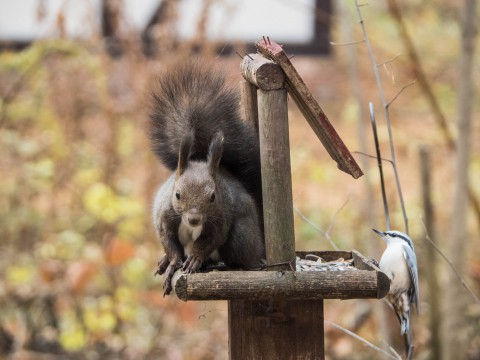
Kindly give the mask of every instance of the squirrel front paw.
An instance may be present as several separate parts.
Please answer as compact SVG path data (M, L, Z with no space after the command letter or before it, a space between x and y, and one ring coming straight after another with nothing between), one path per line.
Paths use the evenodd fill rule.
M183 264L182 270L186 272L187 273L191 273L198 272L200 269L203 263L202 259L198 256L196 255L190 254L187 258Z
M155 271L154 276L164 274L170 262L166 254L158 261L157 265L158 265L156 272Z
M163 296L170 294L173 289L172 283L172 279L174 274L177 269L181 268L182 265L180 261L174 260L169 261L168 257L166 255L160 259L158 263L158 268L154 275L160 275L164 274L164 283L163 288L164 292Z

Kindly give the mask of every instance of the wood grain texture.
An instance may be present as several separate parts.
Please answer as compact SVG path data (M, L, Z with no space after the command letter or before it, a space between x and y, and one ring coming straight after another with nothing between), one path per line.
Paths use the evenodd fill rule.
M259 54L250 54L243 57L240 67L243 77L248 81L257 87L262 90L276 90L284 88L285 76L281 66Z
M240 81L241 97L242 107L245 119L250 125L256 129L258 135L258 114L257 91L257 87L246 80Z
M267 91L258 89L257 93L259 110L259 131L261 162L262 188L264 215L265 242L267 263L270 270L287 269L295 268L295 244L294 231L290 157L289 140L287 98L286 89Z
M364 257L362 254L355 250L352 250L352 256L354 260L354 266L359 269L364 270L372 271L376 273L377 279L377 299L381 299L387 295L390 289L390 284L391 282L387 275L378 268L376 264Z
M298 300L298 301L276 299L272 301L258 301L236 300L229 301L229 336L230 360L237 360L252 359L259 360L282 359L324 359L324 336L323 301Z
M384 273L376 271L358 270L333 270L331 271L303 271L299 272L287 271L228 271L192 274L188 275L182 274L175 280L174 287L178 298L184 301L195 300L233 300L237 299L252 300L269 300L278 299L301 300L382 298L388 293L390 281Z
M388 293L390 285L390 279L370 260L366 258L356 250L350 251L299 251L295 254L303 259L309 253L320 257L325 261L335 261L341 258L348 260L353 259L353 266L358 270L343 270L299 272L283 271L219 271L186 275L180 270L176 272L173 278L173 286L178 297L183 301L194 300L233 300L237 299L254 300L262 300L278 298L287 298L293 300L302 300L372 298L382 299Z
M276 62L284 71L286 78L287 89L315 133L322 143L333 160L337 162L338 168L356 178L358 178L364 174L342 140L339 136L320 106L313 96L292 64L280 45L270 40L263 39L256 42L256 46L259 52L268 58Z

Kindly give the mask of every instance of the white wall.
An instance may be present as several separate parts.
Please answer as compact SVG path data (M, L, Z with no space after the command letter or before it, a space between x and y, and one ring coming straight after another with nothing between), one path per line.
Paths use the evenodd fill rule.
M313 8L314 0L218 0L210 13L210 19L207 34L212 39L255 41L261 36L270 36L278 42L308 42L313 35ZM58 14L63 13L65 21L65 30L68 36L75 37L84 37L98 31L100 20L100 0L0 0L0 40L29 40L58 35ZM124 27L138 29L143 27L155 8L159 0L123 0L125 17ZM181 38L189 38L194 34L204 0L181 0L180 11L180 17L177 27ZM43 17L37 16L43 3Z

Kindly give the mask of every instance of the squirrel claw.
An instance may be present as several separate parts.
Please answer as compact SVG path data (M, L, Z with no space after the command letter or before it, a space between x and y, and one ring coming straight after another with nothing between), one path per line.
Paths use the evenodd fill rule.
M185 272L189 274L191 273L198 272L200 269L203 262L202 261L198 256L193 255L189 255L185 261L182 268Z
M164 292L163 296L170 294L173 289L172 282L173 276L176 270L181 267L181 263L175 260L169 261L166 255L158 262L158 268L154 275L160 275L164 274L164 281L163 288Z
M171 279L171 278L169 279L165 279L165 281L163 287L164 290L163 297L170 294L173 288L172 286Z
M154 272L154 276L164 274L170 263L166 255L165 255L157 262L158 267L155 273Z
M175 272L180 266L175 263L170 263L167 268L164 274L164 283L163 287L164 291L164 295L163 295L165 298L165 295L169 295L173 289L172 282L173 276Z

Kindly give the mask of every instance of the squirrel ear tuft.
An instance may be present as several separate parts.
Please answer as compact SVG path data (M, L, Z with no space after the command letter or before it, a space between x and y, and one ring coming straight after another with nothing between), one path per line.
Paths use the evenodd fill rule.
M191 131L184 136L181 143L179 147L178 159L177 172L177 178L183 174L188 165L188 163L192 147L193 147L194 139L194 135L193 131Z
M223 154L223 145L224 137L223 132L219 131L214 136L211 142L210 142L207 160L209 167L210 172L213 176L218 168Z

